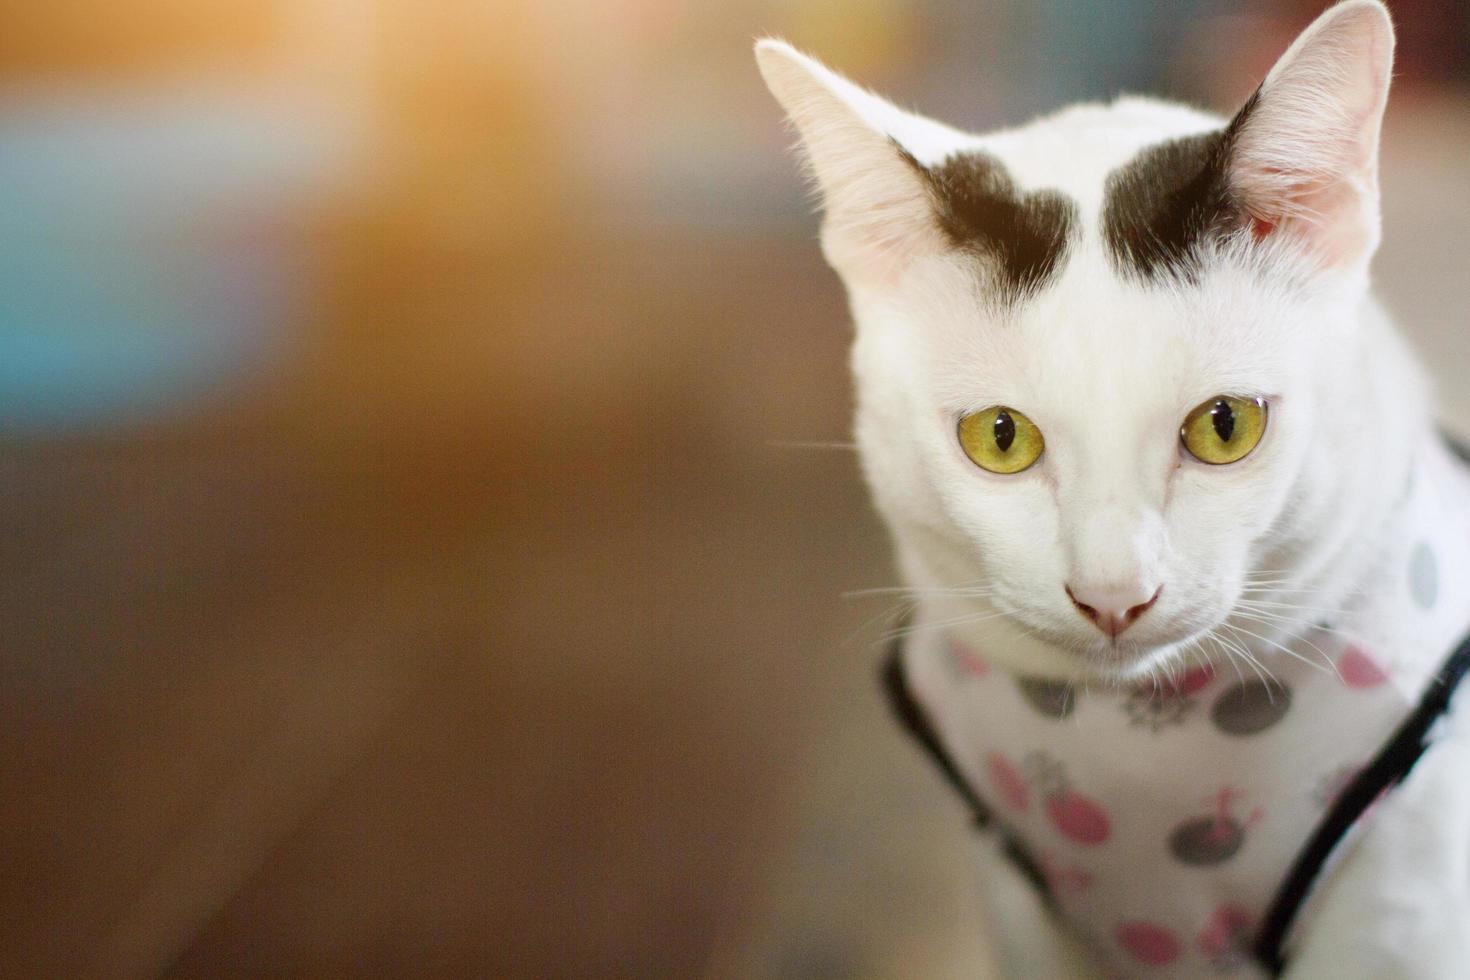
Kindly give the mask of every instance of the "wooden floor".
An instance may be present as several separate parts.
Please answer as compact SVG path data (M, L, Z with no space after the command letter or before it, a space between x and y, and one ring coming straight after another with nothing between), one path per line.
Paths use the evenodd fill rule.
M653 243L640 260L584 260L588 280L629 276L642 285L603 299L595 328L624 339L626 391L602 374L481 389L557 350L507 342L567 299L565 275L532 276L488 299L505 347L460 380L420 348L397 373L388 349L336 376L297 378L253 403L106 436L8 443L0 457L4 685L0 685L0 832L6 840L0 973L8 976L401 975L853 976L927 931L919 907L950 902L934 833L963 833L958 813L885 719L873 678L882 603L843 601L844 590L887 583L886 547L848 450L789 445L846 439L844 335L838 290L809 256L783 269L763 246L726 250L724 297L679 253ZM792 333L790 349L760 348L739 336L757 313ZM462 316L464 334L429 338L444 348L485 343L482 319ZM682 317L696 324L683 339L657 350L652 330ZM874 820L924 801L921 820ZM832 807L823 823L801 817L814 806Z
M386 293L365 289L347 312L357 328L315 340L284 370L239 397L111 434L5 440L0 460L0 975L21 977L278 976L973 976L982 938L963 853L964 814L887 720L873 681L884 602L844 600L845 591L892 583L886 545L849 450L796 444L845 442L849 401L841 292L808 241L646 239L564 244L496 265L477 259ZM1391 211L1381 272L1392 304L1448 382L1469 362L1463 249L1468 121L1463 113L1424 123L1385 164ZM1467 389L1448 386L1452 418L1470 419Z

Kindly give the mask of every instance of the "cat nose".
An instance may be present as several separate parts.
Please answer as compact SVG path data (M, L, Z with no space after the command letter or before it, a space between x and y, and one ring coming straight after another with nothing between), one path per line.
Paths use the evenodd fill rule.
M1081 588L1074 590L1069 584L1063 587L1076 608L1109 637L1115 638L1130 626L1156 603L1163 586L1155 589L1150 596L1143 601L1138 601L1140 590L1111 588Z

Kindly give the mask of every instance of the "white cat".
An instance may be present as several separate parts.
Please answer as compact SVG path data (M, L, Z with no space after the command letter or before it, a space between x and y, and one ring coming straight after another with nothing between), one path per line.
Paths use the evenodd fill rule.
M822 250L845 284L856 325L857 433L864 469L916 603L894 678L903 708L928 736L1010 859L989 867L1009 972L1044 977L1088 964L1124 974L1186 975L1287 970L1302 976L1470 976L1470 741L1435 697L1452 689L1470 652L1448 664L1470 625L1470 476L1435 433L1423 374L1369 291L1368 265L1379 241L1378 140L1392 69L1393 27L1377 0L1350 0L1326 11L1284 55L1249 102L1230 121L1153 99L1076 106L1021 127L975 137L894 107L774 39L756 44L761 74L794 123L823 204ZM1039 880L1037 893L1016 891L1014 865ZM1420 761L1422 727L1438 736ZM1024 902L1037 921L1016 925Z

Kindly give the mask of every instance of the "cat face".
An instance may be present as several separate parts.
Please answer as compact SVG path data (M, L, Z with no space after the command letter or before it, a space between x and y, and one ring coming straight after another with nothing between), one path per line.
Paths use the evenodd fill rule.
M1371 407L1341 391L1363 352L1358 316L1378 235L1377 142L1391 64L1392 32L1381 5L1357 0L1331 9L1296 42L1246 106L1229 122L1176 106L1136 99L1074 108L1024 127L977 138L898 110L776 41L757 45L762 72L795 123L824 202L823 248L846 284L857 324L858 437L866 473L915 584L974 590L947 602L982 606L1095 673L1125 675L1153 667L1227 619L1247 584L1276 572L1263 564L1293 538L1310 539L1328 492L1321 445L1349 444Z
M927 555L937 584L985 581L989 602L1038 635L1103 665L1130 666L1142 655L1172 648L1226 617L1260 554L1258 544L1284 517L1324 395L1322 355L1331 356L1335 328L1312 290L1264 289L1248 271L1224 268L1204 275L1197 289L1157 290L1094 267L1095 259L1069 262L1055 286L1022 307L998 312L976 291L963 288L964 268L940 261L916 272L893 307L875 317L854 359L861 379L859 438L880 504L901 533L929 528ZM1265 403L1261 438L1239 461L1219 465L1196 458L1180 436L1187 416L1223 396ZM966 418L981 419L979 438L997 442L992 407L1003 406L1035 427L1041 453L1018 473L992 472L966 452L960 433ZM1114 622L1140 604L1149 606L1124 623Z

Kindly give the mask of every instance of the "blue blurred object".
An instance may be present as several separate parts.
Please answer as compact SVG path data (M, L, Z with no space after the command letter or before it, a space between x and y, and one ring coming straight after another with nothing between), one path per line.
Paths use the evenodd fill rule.
M346 140L341 127L324 126L282 100L200 86L129 96L90 90L13 95L0 106L0 350L0 431L44 432L132 424L187 407L267 367L283 353L302 284L302 255L293 237L307 193L340 176Z

